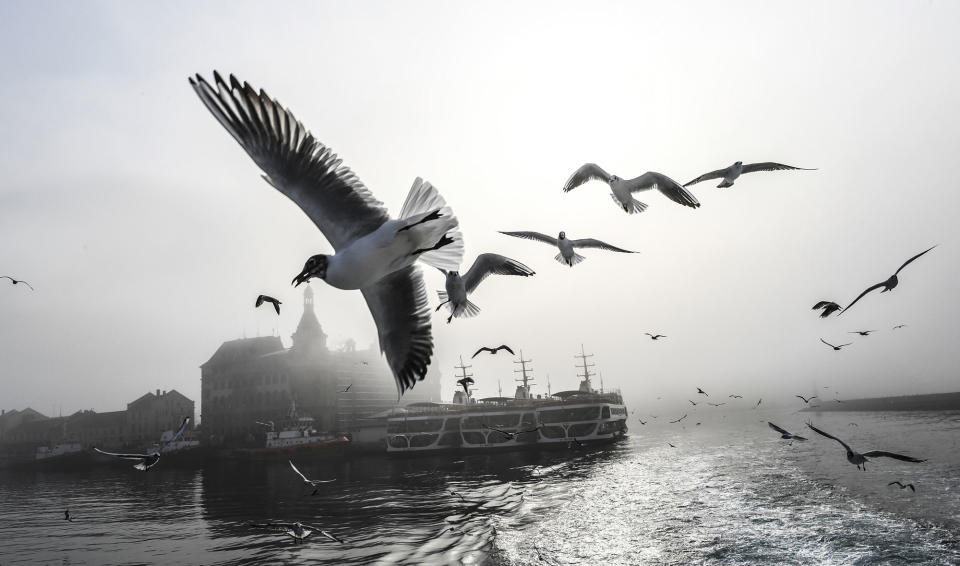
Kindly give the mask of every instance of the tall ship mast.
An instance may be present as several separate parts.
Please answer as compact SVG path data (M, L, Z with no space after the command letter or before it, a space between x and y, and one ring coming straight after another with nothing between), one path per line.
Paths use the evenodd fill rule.
M534 383L532 361L520 350L513 370L516 389L514 397L504 397L498 378L498 396L474 399L471 391L458 387L451 403L411 403L387 417L387 452L392 453L410 453L443 451L480 452L492 450L535 450L553 448L575 448L614 441L625 437L627 433L627 410L618 391L604 393L602 384L599 392L592 387L595 365L581 344L577 367L581 381L578 389L552 393L552 386L548 376L548 395L534 395L531 390ZM459 365L454 366L457 380L475 378L461 356Z

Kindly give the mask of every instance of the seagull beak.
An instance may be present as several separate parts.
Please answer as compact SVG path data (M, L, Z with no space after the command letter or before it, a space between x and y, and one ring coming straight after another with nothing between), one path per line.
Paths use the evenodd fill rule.
M310 279L310 275L308 274L306 269L302 271L292 279L291 284L296 287Z

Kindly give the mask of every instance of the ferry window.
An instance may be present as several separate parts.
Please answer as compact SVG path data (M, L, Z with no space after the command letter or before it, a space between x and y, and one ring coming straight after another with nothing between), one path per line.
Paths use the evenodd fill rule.
M389 438L389 443L391 447L396 448L407 448L408 444L406 438L402 436L395 436Z
M544 410L539 413L541 423L555 423L562 422L596 420L600 412L599 407L594 406L592 407L587 407L564 409Z
M410 441L410 447L424 447L429 446L437 441L438 435L434 434L421 434L413 437Z
M443 434L439 442L439 445L444 446L456 446L459 442L459 434L452 432Z
M589 435L593 434L597 427L597 423L584 423L580 424L569 426L568 436L573 437L589 436Z
M490 444L498 444L506 442L510 439L507 436L499 432L495 431L491 431L487 437L487 442Z
M535 417L534 413L524 413L521 420L521 424L524 428L529 427L535 426Z
M464 442L468 444L484 444L484 438L482 434L478 432L463 432L462 435Z
M608 406L603 406L601 413L601 418L604 419L609 419L611 415L610 407Z
M565 432L563 428L558 426L548 426L541 428L540 433L546 438L550 438L554 439L559 438L565 438Z

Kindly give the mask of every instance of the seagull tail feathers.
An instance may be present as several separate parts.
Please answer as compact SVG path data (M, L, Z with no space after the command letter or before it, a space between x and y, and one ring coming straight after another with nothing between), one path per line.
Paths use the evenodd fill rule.
M559 252L554 259L563 264L571 267L581 262L587 258L575 252L568 262Z
M456 318L470 318L477 315L481 310L475 304L468 300L463 305L457 305L452 314Z
M727 188L733 186L733 182L728 182L727 180L723 180L718 186L717 184L717 188Z
M402 207L399 218L403 220L410 220L410 228L424 220L422 233L430 246L444 238L451 240L437 249L422 253L418 259L429 265L445 271L454 271L460 268L464 251L464 245L462 235L459 230L459 222L451 209L434 186L418 177L414 182ZM439 213L439 217L432 219L425 218L433 213Z
M629 214L641 213L647 209L648 205L631 197L630 200L626 206L611 192L611 196L617 207L625 210Z

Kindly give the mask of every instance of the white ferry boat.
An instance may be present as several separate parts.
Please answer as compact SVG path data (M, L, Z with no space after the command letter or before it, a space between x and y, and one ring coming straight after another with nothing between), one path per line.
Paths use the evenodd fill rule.
M467 452L509 449L534 449L609 442L623 437L629 432L626 424L628 413L619 392L598 392L591 387L589 367L584 361L584 378L579 389L534 397L530 393L530 379L521 352L523 378L513 398L495 397L476 400L466 391L457 391L452 403L417 403L408 405L387 419L386 441L388 454L457 450ZM468 377L461 360L462 377Z

